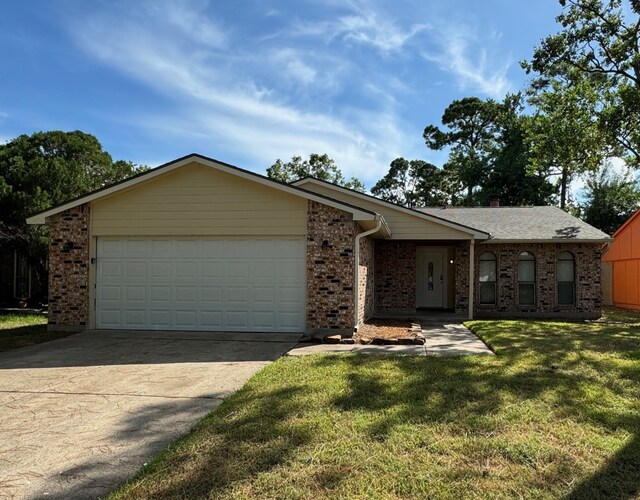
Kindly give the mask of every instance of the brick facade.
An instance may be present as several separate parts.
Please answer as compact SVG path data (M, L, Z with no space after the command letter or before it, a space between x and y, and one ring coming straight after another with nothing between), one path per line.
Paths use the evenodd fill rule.
M600 244L559 243L529 244L477 243L475 249L474 315L478 317L520 317L595 318L601 314ZM307 252L306 256L307 300L306 320L308 332L335 332L350 336L353 332L355 311L354 294L355 237L362 230L349 213L309 200L307 207ZM49 329L86 329L89 324L89 231L90 207L86 204L52 216L48 221L50 240L49 285ZM360 261L358 291L358 323L362 322L378 312L394 312L416 311L416 247L425 243L412 241L374 240L367 237L360 240ZM465 315L468 309L469 241L453 242L448 246L453 249L455 274L455 311ZM571 252L575 259L575 305L558 305L556 271L557 255L563 251ZM535 256L536 270L535 303L532 307L518 305L517 259L521 252L529 252ZM479 256L488 250L496 256L497 272L497 296L495 305L479 304Z
M456 314L468 314L469 265L469 254L470 246L469 242L461 242L456 245L455 250L454 264L455 270L455 297L454 301Z
M600 244L557 243L537 244L485 244L477 243L475 247L474 292L474 315L478 317L522 317L599 318L601 306ZM375 312L387 312L416 311L416 248L422 242L378 240L375 244ZM468 314L469 264L469 241L453 243L455 285L454 304L456 314L464 315ZM575 256L575 305L557 305L556 258L561 251L569 251ZM518 301L517 260L520 253L527 251L536 257L536 304L532 306L519 306ZM484 251L491 251L497 257L497 303L493 305L480 305L478 292L479 258Z
M86 329L89 322L89 230L90 207L85 204L54 215L48 221L50 245L49 249L49 329Z
M600 244L572 243L520 244L496 244L476 244L475 253L475 266L474 309L477 317L510 316L581 318L596 318L600 316L601 299ZM575 305L559 305L557 295L556 266L558 253L567 251L574 255L575 263ZM478 290L479 256L486 251L494 253L497 260L497 296L495 305L480 304ZM535 304L529 306L519 305L518 292L517 269L518 256L523 252L529 252L534 255L536 276L535 293ZM468 270L468 255L465 266Z
M374 242L370 237L365 237L360 240L360 252L358 294L358 324L360 324L373 316L375 309L375 290L374 285L375 281L374 248ZM359 232L364 231L360 227Z
M311 332L332 331L350 335L353 333L355 313L354 308L354 241L357 227L350 214L314 201L308 201L307 224L307 330Z
M375 245L375 310L381 312L392 311L415 311L416 305L416 242L407 241L376 240Z

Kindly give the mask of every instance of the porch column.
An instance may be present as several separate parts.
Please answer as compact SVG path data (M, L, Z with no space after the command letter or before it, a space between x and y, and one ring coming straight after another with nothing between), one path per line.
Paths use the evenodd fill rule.
M468 319L473 319L474 295L474 260L475 241L473 237L470 241L469 260L469 280L468 295L469 293L468 302Z

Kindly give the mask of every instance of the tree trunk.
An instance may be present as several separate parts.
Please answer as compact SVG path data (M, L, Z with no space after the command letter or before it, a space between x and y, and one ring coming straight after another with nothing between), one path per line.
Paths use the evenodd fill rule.
M472 207L473 197L473 186L469 185L467 189L467 206Z
M567 186L568 178L568 173L566 168L562 168L561 185L561 192L560 197L561 195L560 204L560 208L564 210L566 203Z

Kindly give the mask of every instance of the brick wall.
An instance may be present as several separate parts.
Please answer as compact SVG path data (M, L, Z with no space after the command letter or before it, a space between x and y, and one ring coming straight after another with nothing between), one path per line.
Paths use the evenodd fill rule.
M601 305L600 244L559 243L533 244L497 244L475 244L475 258L474 309L476 317L511 316L584 318L599 318ZM575 305L559 305L557 297L556 266L557 255L564 251L572 252L575 260ZM478 292L479 256L486 251L492 252L497 258L497 296L495 305L480 305ZM521 252L530 252L535 256L536 268L535 304L531 306L518 305L517 259ZM469 244L465 243L456 249L456 311L462 313L466 311L468 306L468 280Z
M470 244L467 240L456 245L454 261L455 269L455 310L456 314L468 314L468 303L469 271L469 258ZM477 244L475 250L477 254Z
M399 241L377 240L375 244L375 305L376 311L401 311L410 310L415 311L416 305L416 243L409 241Z
M359 267L358 300L358 324L362 323L373 316L375 307L374 270L374 241L368 237L360 239L360 263ZM360 227L359 232L364 231Z
M68 210L50 217L48 221L50 245L49 254L49 329L86 329L89 321L89 222L90 208L86 204Z
M346 334L354 333L354 242L356 226L350 214L314 201L308 201L307 235L307 329L311 332L326 331L331 330Z

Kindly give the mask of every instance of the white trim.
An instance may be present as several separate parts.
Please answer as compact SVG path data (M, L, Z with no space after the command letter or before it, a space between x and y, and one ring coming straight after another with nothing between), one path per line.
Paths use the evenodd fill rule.
M365 220L375 220L376 214L367 210L358 208L311 192L298 187L294 187L274 181L266 177L224 164L212 159L205 158L198 155L192 154L176 161L156 168L131 179L92 193L33 216L27 219L27 224L41 225L46 223L46 218L83 204L112 195L175 170L191 163L198 163L269 187L310 200L314 201L351 213L354 221Z
M334 190L343 192L352 196L357 199L369 201L398 211L407 214L430 221L437 224L457 230L470 235L475 238L482 239L491 237L489 233L472 228L415 210L397 205L375 197L361 193L323 181L313 178L304 178L292 183L292 186L301 187L305 184L314 184L326 187Z

